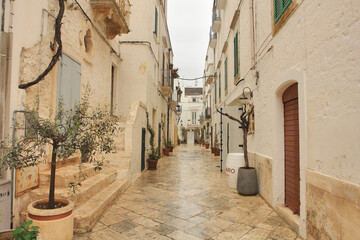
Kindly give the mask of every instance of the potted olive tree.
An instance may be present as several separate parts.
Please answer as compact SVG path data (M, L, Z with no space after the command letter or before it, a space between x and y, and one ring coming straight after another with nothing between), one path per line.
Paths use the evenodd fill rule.
M250 117L253 113L254 109L253 105L249 103L243 103L242 106L242 112L239 119L232 116L217 109L219 113L238 123L242 129L243 135L243 147L244 155L245 167L240 167L238 173L238 178L237 189L240 194L245 195L253 195L257 194L258 190L258 186L256 169L254 167L250 167L249 164L247 145L247 140L250 121Z
M151 170L156 170L157 168L158 159L160 158L160 154L159 147L155 148L154 142L155 132L154 130L149 123L148 112L146 112L147 122L147 129L150 135L150 137L149 141L150 147L147 160L149 165L148 169Z
M0 151L4 154L0 156L0 168L9 169L7 168L18 169L31 165L36 165L42 159L47 156L49 146L51 147L50 178L49 194L48 198L33 202L28 207L28 218L34 221L34 225L39 226L41 235L46 239L72 239L73 229L73 203L66 199L55 199L55 186L56 166L59 159L66 159L72 155L77 151L80 151L82 160L96 163L93 170L101 170L102 162L97 160L95 156L101 153L111 153L115 147L114 144L114 137L117 130L117 120L110 116L110 112L105 108L98 107L94 110L90 111L88 98L90 93L88 91L78 104L75 104L74 108L65 111L61 100L59 103L56 111L53 115L50 110L50 118L40 118L34 109L28 111L27 118L28 127L25 135L9 146L3 142L0 145ZM64 229L61 237L54 236L54 219L56 219L56 228Z

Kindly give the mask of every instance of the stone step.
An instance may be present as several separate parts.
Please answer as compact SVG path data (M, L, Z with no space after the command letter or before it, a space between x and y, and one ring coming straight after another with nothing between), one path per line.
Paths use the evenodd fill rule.
M99 173L99 171L94 171L95 164L91 163L84 163L80 165L79 164L73 165L64 166L56 169L55 186L57 188L66 188L70 182L74 182L77 178L84 176L88 178ZM40 173L40 186L48 186L50 182L50 169L45 169L47 170L42 170ZM81 170L81 175L79 175L79 174Z
M118 157L117 154L108 154L107 158L106 156L107 164L107 165L116 167L118 169L130 169L131 162L131 158L123 157Z
M74 202L75 206L80 206L90 198L105 188L117 179L117 171L113 169L111 170L104 170L97 174L89 178L84 179L81 183L81 186L76 187L76 192L74 193L68 188L55 188L55 198L63 198L68 199ZM43 187L36 189L31 192L31 198L35 200L40 199L48 198L48 193L49 191L48 187Z
M74 233L83 233L91 231L95 224L100 218L103 214L115 201L126 189L129 185L129 180L122 180L120 179L115 181L110 185L102 191L97 194L90 199L84 204L74 210Z

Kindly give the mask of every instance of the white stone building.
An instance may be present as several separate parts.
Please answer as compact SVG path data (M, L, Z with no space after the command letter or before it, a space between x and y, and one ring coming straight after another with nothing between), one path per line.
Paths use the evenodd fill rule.
M106 156L104 179L99 181L99 175L93 179L91 173L87 181L91 188L80 192L75 199L75 232L89 231L103 212L119 194L147 168L146 150L149 146L149 135L146 131L146 112L149 113L151 124L156 131L156 145L163 145L165 140L159 134L159 124L163 122L169 139L174 142L177 131L174 109L177 100L170 97L173 90L173 83L169 69L173 54L167 26L166 11L166 0L138 1L118 0L65 0L65 11L61 26L62 40L62 56L51 72L39 83L22 90L18 86L32 81L47 67L58 46L54 44L54 23L59 10L59 0L29 0L11 1L7 0L1 5L0 66L0 141L13 134L9 127L13 125L12 117L16 115L16 124L22 124L24 105L35 106L39 111L40 116L47 117L50 109L55 110L60 97L64 98L66 108L70 108L84 93L85 85L89 84L92 91L90 106L105 105L109 106L113 115L119 117L119 125L125 130L116 137L117 153ZM21 212L25 210L29 202L46 197L49 171L49 157L44 163L26 169L23 173L7 171L0 172L0 189L12 187L13 200L3 208L11 210L14 216L13 225L17 225L21 219ZM79 171L75 163L79 162L79 155L60 164L57 173L61 183L56 190L60 197L68 197L65 192L66 185ZM2 214L0 230L9 228L11 219L10 215ZM93 209L94 201L98 207Z
M211 75L210 65L215 66L214 80L208 77L205 88L209 94L205 97L211 106L211 124L214 131L218 131L220 117L215 108L222 109L234 116L239 116L239 98L247 97L254 105L255 115L254 128L248 138L248 148L252 165L257 168L260 195L287 220L302 237L309 239L356 239L360 234L359 202L360 182L359 174L360 166L358 159L360 138L360 90L359 83L360 30L359 1L350 1L340 2L333 0L326 1L316 0L274 0L270 1L256 0L214 0L213 23L205 69L205 74ZM229 147L229 152L243 151L237 146L242 143L240 130L235 122L229 121L224 118L223 129L223 146L224 160ZM214 59L210 49L214 49Z
M180 139L182 140L186 140L188 144L192 144L199 141L199 132L201 128L200 118L202 113L203 105L203 88L195 87L185 87L184 86L180 104L181 108L181 115L180 120L178 124L179 128L179 133L184 128L186 132L183 137L181 134Z

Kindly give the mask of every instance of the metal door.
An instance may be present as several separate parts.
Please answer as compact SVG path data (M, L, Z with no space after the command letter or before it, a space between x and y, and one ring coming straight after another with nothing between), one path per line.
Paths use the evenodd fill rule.
M146 129L144 128L142 128L142 139L141 143L142 141L141 148L141 170L142 172L145 168L145 145Z

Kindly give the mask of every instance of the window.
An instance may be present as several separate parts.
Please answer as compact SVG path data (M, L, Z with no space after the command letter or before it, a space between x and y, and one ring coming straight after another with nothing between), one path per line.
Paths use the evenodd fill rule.
M234 38L234 78L236 79L238 77L239 73L239 67L238 50L238 32L236 32L236 34Z
M58 102L62 99L64 110L69 110L73 108L76 102L80 102L80 97L81 75L81 65L65 54L63 52L61 59L59 72L58 87L58 92L57 94L58 98Z
M221 72L219 75L219 100L221 100Z
M192 124L196 124L196 112L192 112Z
M274 0L274 23L276 24L282 16L286 10L290 5L292 2L292 0Z
M229 91L228 90L228 75L227 64L227 60L228 60L226 57L225 62L225 92Z
M155 28L154 33L157 37L158 29L158 11L156 7L155 8Z

